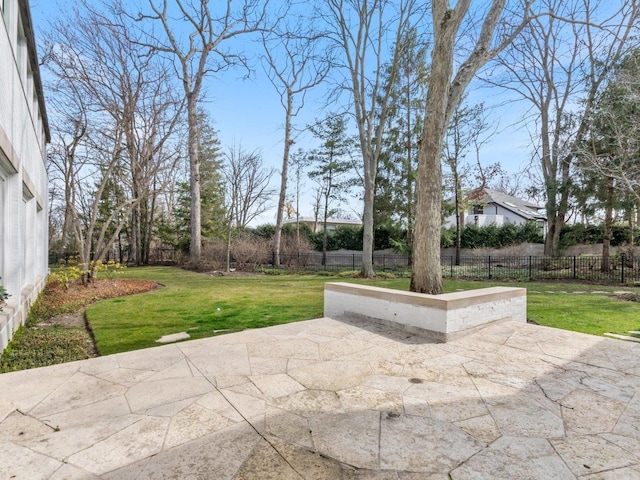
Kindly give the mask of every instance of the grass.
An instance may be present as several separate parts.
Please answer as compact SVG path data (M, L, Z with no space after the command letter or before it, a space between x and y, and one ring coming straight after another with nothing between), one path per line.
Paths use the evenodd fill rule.
M169 267L128 268L124 278L154 280L164 285L161 289L138 295L107 300L90 306L87 311L87 317L95 335L99 352L103 355L154 346L157 340L164 335L185 331L195 338L315 318L322 315L323 303L323 284L328 281L350 281L405 290L410 286L408 278L365 281L351 278L319 276L235 276L213 277ZM640 330L640 303L621 301L595 291L613 294L622 287L564 283L464 281L445 280L444 288L447 292L503 285L528 288L528 317L539 324L598 335L608 332L625 333L629 330Z
M193 339L212 335L314 318L322 315L322 287L327 278L311 276L253 276L213 277L174 268L159 267L129 268L124 278L152 279L161 283L163 287L147 294L111 299L91 306L87 311L87 317L95 335L98 350L102 355L158 345L155 341L162 336L183 331L189 333Z
M157 283L134 280L123 282L106 279L93 282L88 286L81 286L76 282L68 288L63 287L60 281L50 280L31 308L25 325L20 328L0 357L0 373L46 366L89 358L95 355L93 340L84 325L83 308L101 299L155 289Z

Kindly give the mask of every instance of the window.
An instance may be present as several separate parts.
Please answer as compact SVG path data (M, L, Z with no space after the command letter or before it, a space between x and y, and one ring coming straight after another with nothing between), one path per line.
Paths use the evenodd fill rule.
M482 205L474 205L474 212L473 210L474 215L479 215L484 214L484 206Z

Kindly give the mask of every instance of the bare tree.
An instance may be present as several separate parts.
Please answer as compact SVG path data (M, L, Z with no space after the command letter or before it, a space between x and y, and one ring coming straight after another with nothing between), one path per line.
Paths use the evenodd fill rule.
M263 35L264 57L268 78L278 93L285 113L284 130L284 140L279 197L273 246L276 266L280 264L280 248L283 220L287 191L287 185L290 149L294 143L292 121L304 106L306 93L322 82L328 73L331 66L331 60L327 50L322 51L318 44L319 36L311 37L295 30L301 30L301 25L292 26L284 24L284 31L271 36Z
M531 108L527 120L535 119L536 130L533 136L536 148L532 156L541 173L545 188L549 231L545 245L545 255L558 254L559 237L570 207L572 171L577 143L581 142L587 127L586 119L611 68L624 53L639 17L640 5L636 0L608 2L594 2L590 0L544 0L540 6L550 14L533 19L521 36L499 59L500 71L493 72L489 81L511 90L528 102Z
M199 261L201 254L201 200L197 129L198 103L201 99L203 82L206 76L218 73L233 66L240 65L248 66L242 52L229 50L227 46L233 38L262 30L265 26L267 1L257 0L241 0L237 2L228 1L224 3L219 3L206 1L194 2L187 0L148 0L151 13L142 13L136 18L140 21L152 21L152 24L160 24L164 38L159 38L153 28L149 29L148 40L144 43L149 49L171 55L175 61L175 73L183 88L187 110L191 205L190 212L190 261ZM175 22L178 17L182 22Z
M577 150L581 168L596 171L599 175L617 180L626 192L630 193L640 202L640 162L638 158L640 151L640 49L636 48L617 65L605 90L598 97L594 108L587 120L587 134Z
M329 28L328 36L340 51L345 77L342 87L349 92L353 107L353 114L357 127L363 166L364 191L362 276L371 278L374 274L373 265L374 206L375 187L378 163L382 149L383 134L390 105L391 92L399 70L402 40L408 30L417 2L413 0L402 0L395 2L384 0L326 0L326 12L322 12ZM386 55L392 45L390 58Z
M180 119L181 103L173 94L163 64L158 56L141 54L142 48L130 41L122 24L116 22L109 11L99 11L85 6L71 10L72 20L61 21L54 26L48 37L50 48L47 65L54 78L49 87L56 93L53 105L56 119L58 143L51 156L51 165L60 173L65 185L65 233L73 223L76 239L80 244L82 263L87 264L91 252L99 261L112 245L112 232L118 236L131 217L134 233L131 243L136 260L141 260L141 244L148 246L153 218L153 203L159 189L157 172L176 161L176 149L170 146ZM146 218L141 222L141 205L145 206Z
M431 5L431 22L433 30L433 45L431 71L428 82L425 119L418 157L416 200L416 223L411 291L438 294L442 292L442 277L440 261L440 244L442 189L441 155L446 128L467 87L479 69L511 43L529 21L529 6L532 0L525 0L518 12L506 12L506 0L493 0L486 10L470 10L471 0L460 0L450 9L448 0L432 0ZM464 32L467 39L464 51L470 52L454 62L454 55L460 52L461 28L465 19L470 23L477 24L479 29L475 39L470 38L474 28Z
M609 249L610 245L613 219L613 209L626 202L630 207L640 203L640 81L640 50L636 47L615 66L604 90L599 94L591 113L587 119L587 132L583 141L577 144L576 154L579 171L588 182L586 192L591 198L602 202L605 212L602 271L610 270ZM633 229L633 216L630 211L629 218L631 236ZM633 235L630 240L633 246ZM633 200L625 202L629 198Z
M228 149L224 156L225 160L223 171L227 209L227 272L230 265L230 252L232 235L234 230L245 228L250 222L270 208L270 201L275 192L269 184L274 172L264 166L261 154L257 151L251 152L245 152L240 145Z
M128 179L124 161L124 133L120 125L112 123L101 123L85 124L76 121L66 137L60 136L58 145L50 156L51 166L63 172L65 185L69 185L66 197L66 215L74 233L75 245L78 251L83 282L89 281L94 275L95 261L103 260L127 223L132 210L139 199L121 195L109 195L113 185L125 183Z
M479 153L480 147L486 140L489 127L484 109L484 102L471 106L461 103L454 111L445 136L444 151L444 159L451 172L451 188L453 192L456 222L455 263L459 266L461 240L464 227L463 188L463 182L470 172L470 166L463 164L464 160L471 150L475 149L477 165L476 173L481 179L480 191L487 186L487 179L480 162Z
M236 228L245 228L250 222L270 208L270 202L275 192L270 186L270 182L275 170L265 167L261 154L257 151L247 152L240 145L229 148L225 155L225 162L223 168L223 175L226 183L227 203L230 207L233 225Z

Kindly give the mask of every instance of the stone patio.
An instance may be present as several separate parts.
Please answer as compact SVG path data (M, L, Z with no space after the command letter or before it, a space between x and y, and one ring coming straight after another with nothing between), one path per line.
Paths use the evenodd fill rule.
M376 479L385 480L448 479L640 479L640 344L509 322L491 325L458 340L437 344L372 322L321 319L197 340L40 369L0 375L0 479Z

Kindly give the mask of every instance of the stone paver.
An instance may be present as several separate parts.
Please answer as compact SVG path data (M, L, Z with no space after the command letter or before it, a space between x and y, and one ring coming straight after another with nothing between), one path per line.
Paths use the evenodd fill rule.
M40 369L0 375L0 479L155 479L159 478L253 480L262 479L347 480L581 479L640 478L640 345L520 323L503 323L489 326L447 344L435 344L375 323L325 318L175 344Z

